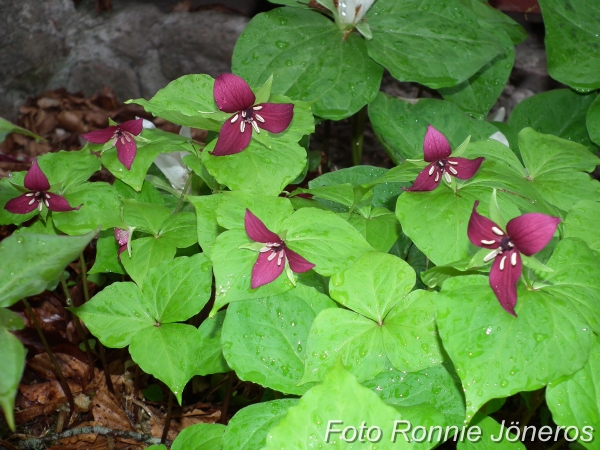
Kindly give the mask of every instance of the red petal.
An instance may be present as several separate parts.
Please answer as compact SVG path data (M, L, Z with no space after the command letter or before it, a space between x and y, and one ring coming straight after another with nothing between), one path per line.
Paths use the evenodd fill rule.
M253 267L252 274L251 287L254 289L273 281L283 272L285 265L285 258L282 259L280 264L278 266L278 254L269 262L268 258L274 251L268 251L270 252L259 253L258 259Z
M48 179L42 171L37 162L37 159L35 159L31 167L27 173L24 178L24 186L28 189L35 192L41 191L45 191L51 188Z
M120 246L126 246L129 240L129 235L128 230L117 228L115 228L114 231L115 238Z
M121 260L120 255L122 253L127 250L127 245L125 244L126 245L121 245L118 249L118 260Z
M62 212L77 210L79 210L82 205L74 208L70 206L68 202L64 197L55 194L49 193L45 194L50 198L45 198L48 202L48 207L51 211Z
M231 118L224 123L221 129L214 149L211 155L218 156L222 156L235 154L240 152L247 148L250 142L252 134L252 125L247 122L243 134L240 130L240 123L242 119L241 115L236 122L232 124L231 122Z
M529 256L542 250L552 238L561 219L539 213L528 213L515 218L509 221L507 225L507 231L512 242L521 253Z
M116 142L117 154L119 160L129 171L136 155L137 146L135 140L131 136L125 135L119 138L118 138ZM126 139L129 138L129 141Z
M443 134L430 125L428 127L424 140L423 149L424 147L424 159L428 162L433 162L450 156L451 152L451 148L449 142Z
M245 80L233 74L222 74L217 77L214 85L213 94L219 110L230 113L241 111L254 105L256 99L254 94Z
M103 144L111 140L118 128L117 126L109 126L107 128L90 132L80 136L82 137L90 142L94 143Z
M253 241L261 243L282 243L282 242L278 235L267 229L263 222L248 209L246 209L244 220L246 233Z
M490 272L489 282L501 306L512 315L517 316L514 310L517 300L517 291L516 286L522 272L522 262L519 252L515 250L510 250L496 256ZM516 255L516 263L513 267L511 263L512 255ZM503 265L503 270L499 270L501 265Z
M467 233L470 240L473 244L479 247L486 248L495 249L499 247L501 242L502 236L499 236L492 231L492 227L496 227L499 231L501 229L491 220L481 215L476 211L479 201L476 201L473 208L468 225ZM493 244L485 244L481 241L493 241Z
M291 122L293 117L294 104L279 104L265 103L256 106L262 106L262 109L253 111L256 123L259 127L273 133L280 133L287 129ZM257 119L256 116L257 115L264 119L264 123Z
M429 164L426 168L421 171L415 180L414 184L409 188L403 190L410 191L431 191L435 189L439 184L442 177L442 173L438 166L434 163Z
M447 162L448 161L459 163L455 165L451 164L446 164L446 170L452 175L460 179L465 180L472 178L478 170L485 158L481 157L472 160L470 159L455 157L457 158L447 158ZM454 174L449 168L453 168L458 174Z
M138 135L142 132L143 128L143 119L141 118L139 119L138 119L127 121L123 123L118 126L121 130L137 136Z
M285 251L287 259L291 268L293 272L298 273L302 273L312 269L315 265L306 260L304 257L286 247Z
M8 211L14 214L26 214L32 211L38 207L38 201L33 197L26 197L26 194L19 195L20 196L10 200L5 204L4 208ZM30 205L29 203L32 199L35 201Z

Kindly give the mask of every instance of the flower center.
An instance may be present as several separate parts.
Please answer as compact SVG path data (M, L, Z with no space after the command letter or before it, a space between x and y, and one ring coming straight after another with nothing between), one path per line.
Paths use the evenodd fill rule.
M260 133L260 129L258 126L257 121L265 124L265 119L259 114L256 112L261 110L264 106L258 105L243 110L233 116L230 121L233 125L241 116L240 125L240 132L244 133L247 124L251 125L256 133Z
M503 237L501 240L500 247L502 251L507 251L511 250L514 246L515 245L511 242L509 237Z
M49 208L49 204L48 199L50 199L50 195L43 191L37 191L35 192L30 192L26 194L25 193L26 197L30 197L31 199L28 204L31 205L36 201L38 202L38 210L41 211L44 203Z
M130 133L129 133L118 128L115 132L112 139L113 139L113 145L115 144L117 140L120 140L122 144L125 144L127 140L127 142L131 142L132 140Z
M264 247L260 249L261 254L262 253L270 251L271 253L267 258L268 261L271 261L277 257L277 265L280 266L282 262L285 255L285 245L282 243L265 243Z

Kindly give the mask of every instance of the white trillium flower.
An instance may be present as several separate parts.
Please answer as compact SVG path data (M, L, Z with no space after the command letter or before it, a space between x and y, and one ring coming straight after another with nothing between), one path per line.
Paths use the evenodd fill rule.
M494 133L490 136L490 139L495 140L510 148L509 143L505 135L499 131Z
M347 24L356 24L361 21L368 10L371 7L375 0L339 0L337 8L340 22Z

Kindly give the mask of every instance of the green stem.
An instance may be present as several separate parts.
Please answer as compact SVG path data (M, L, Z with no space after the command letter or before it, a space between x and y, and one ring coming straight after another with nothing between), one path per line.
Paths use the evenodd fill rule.
M177 204L173 214L178 213L181 208L183 203L184 197L186 194L188 190L194 176L192 173L190 173L185 185L180 196Z
M229 372L227 381L225 397L223 403L221 410L221 416L218 423L224 424L228 423L226 418L230 401L233 391L233 385L235 376L233 372Z
M532 394L532 399L531 408L529 408L522 418L520 424L520 428L522 434L524 428L529 422L538 408L542 405L545 400L544 390L543 388L537 391Z
M169 389L168 406L167 414L166 416L162 435L161 439L161 443L164 444L167 438L170 425L172 409L173 399L173 394Z
M367 107L365 106L355 114L352 118L352 151L353 165L357 166L362 164L363 148L364 133L366 120L367 111Z
M84 295L85 302L89 302L89 295L87 279L87 268L83 252L81 252L80 255L80 266L82 278L83 291Z
M323 124L324 129L323 130L323 134L322 151L325 157L327 164L328 169L331 167L330 152L330 142L331 124L331 120L325 120Z

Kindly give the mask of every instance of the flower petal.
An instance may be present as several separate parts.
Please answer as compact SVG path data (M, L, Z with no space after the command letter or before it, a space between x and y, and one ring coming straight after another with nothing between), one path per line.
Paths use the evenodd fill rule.
M10 200L5 204L4 208L8 211L14 214L26 214L34 210L38 207L38 200L31 196L26 196L26 194L22 194L22 195ZM35 200L31 203L30 205L31 200Z
M435 189L439 184L441 180L442 176L442 172L435 162L430 164L420 172L416 179L414 183L411 187L403 190L410 191L431 191Z
M467 233L470 240L473 244L479 247L486 248L495 249L499 247L504 233L493 221L481 215L476 211L479 201L476 201L473 208L468 225Z
M273 133L280 133L287 129L291 122L293 117L294 104L282 104L264 103L256 106L258 106L262 109L254 111L255 123L261 128ZM265 122L256 119L256 115L260 116Z
M267 229L263 222L248 209L246 209L244 220L246 233L253 241L263 243L282 243L280 237L276 234Z
M291 268L293 272L298 273L302 273L312 269L315 265L306 260L304 257L286 247L285 251L287 259Z
M472 178L478 170L485 158L481 157L472 160L464 158L456 157L447 158L448 164L446 167L450 174L460 179L465 180ZM455 175L452 171L452 169L457 172ZM450 162L458 163L456 164L451 164Z
M518 251L513 249L502 253L496 256L490 272L489 282L491 287L495 294L501 306L512 315L517 316L514 310L517 300L517 291L516 286L522 272L522 263L520 255Z
M251 124L246 123L244 133L240 132L240 125L241 117L236 122L232 124L229 118L223 125L221 129L214 149L211 155L218 156L223 156L235 154L240 152L247 148L250 142L252 134L252 128Z
M122 163L129 171L135 158L137 149L137 145L135 141L132 137L128 135L124 135L117 139L116 144L118 160Z
M279 259L277 254L270 262L268 259L274 252L270 251L269 252L259 253L258 258L252 270L251 287L254 289L274 281L283 271L285 267L285 259L281 260L279 266L278 263Z
M48 180L46 176L42 171L38 164L37 159L35 159L31 167L27 173L24 178L24 186L28 189L35 192L41 191L45 191L51 188Z
M561 219L539 213L529 213L517 217L509 221L507 225L507 231L512 242L521 253L529 256L542 250L552 238Z
M115 228L114 230L114 234L115 238L120 246L126 246L128 241L129 241L129 231L125 229Z
M127 121L123 123L118 126L121 130L137 136L138 135L142 132L143 128L143 119L141 118L139 119Z
M424 147L424 159L428 162L433 162L450 156L451 152L451 148L449 143L445 136L431 125L429 125L424 139L423 149Z
M117 126L110 126L104 129L97 130L81 135L85 139L93 143L103 144L111 140L118 128Z
M75 207L71 207L67 200L63 197L55 194L49 193L45 193L48 204L48 208L52 211L61 212L71 211L80 209L82 205Z
M232 113L244 110L254 105L256 99L254 94L246 81L240 77L233 74L221 74L216 78L213 91L213 94L219 110L229 113Z

